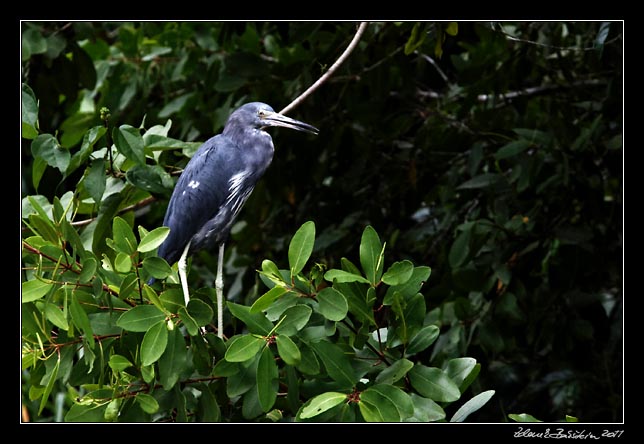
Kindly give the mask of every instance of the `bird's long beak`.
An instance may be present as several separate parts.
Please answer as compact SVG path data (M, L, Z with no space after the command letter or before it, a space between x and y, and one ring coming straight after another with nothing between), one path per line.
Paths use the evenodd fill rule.
M265 122L266 126L279 126L289 128L300 131L309 132L316 135L319 133L319 130L311 125L285 116L281 114L274 112L276 113L268 113L261 119Z

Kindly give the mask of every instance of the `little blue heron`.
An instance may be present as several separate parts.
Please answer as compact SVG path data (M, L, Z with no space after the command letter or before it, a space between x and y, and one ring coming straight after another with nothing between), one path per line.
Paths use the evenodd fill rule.
M201 145L186 166L178 180L172 195L162 224L170 228L170 232L157 253L171 265L178 260L178 269L186 306L189 301L186 271L186 257L200 250L219 245L217 272L215 283L217 299L217 312L218 316L217 335L223 338L223 269L224 247L235 219L257 182L267 169L273 158L274 148L271 136L264 130L268 127L279 126L317 134L318 129L308 124L284 116L274 111L269 105L257 101L240 106L229 116L222 133L211 138Z

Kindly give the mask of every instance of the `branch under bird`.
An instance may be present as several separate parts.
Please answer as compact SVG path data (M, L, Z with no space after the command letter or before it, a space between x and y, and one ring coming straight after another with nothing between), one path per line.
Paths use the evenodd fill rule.
M209 139L196 151L179 178L173 192L162 224L170 229L170 233L158 249L158 256L164 259L171 265L178 261L178 269L186 306L189 301L186 268L186 258L200 250L219 246L217 272L215 283L217 298L217 335L223 338L223 269L224 247L235 219L257 183L272 161L274 150L273 140L265 128L278 126L318 134L318 128L275 112L269 105L257 101L240 106L229 116L222 133Z

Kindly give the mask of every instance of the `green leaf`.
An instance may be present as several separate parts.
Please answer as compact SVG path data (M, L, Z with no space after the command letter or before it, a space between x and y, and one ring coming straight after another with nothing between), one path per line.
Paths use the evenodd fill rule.
M462 422L471 414L475 412L485 405L491 398L495 394L495 390L488 390L477 395L470 399L457 410L450 420L450 422Z
M298 331L305 327L311 315L312 310L308 305L299 304L285 310L281 316L279 320L283 320L274 332L291 336L296 335Z
M34 301L40 299L46 295L53 285L47 282L36 279L28 281L22 282L22 293L21 297L22 303L26 303Z
M266 342L263 338L253 335L248 334L234 337L228 345L224 358L227 362L243 362L255 357L262 347Z
M298 415L299 418L305 419L314 417L346 401L347 399L347 395L339 392L325 392L312 398L303 405Z
M476 359L469 357L465 357L461 358L455 358L450 360L446 365L445 372L456 385L459 386L465 381L468 376L476 366Z
M28 85L23 83L22 86L22 104L21 108L22 120L22 137L26 139L35 139L38 135L38 103L34 93Z
M462 231L457 237L450 248L448 256L449 263L451 268L454 269L459 268L466 260L469 256L470 252L470 247L469 247L471 236L472 231L468 229L469 230Z
M273 406L277 398L278 382L278 368L272 352L269 347L265 347L262 352L258 362L257 373L257 393L259 402L263 411L268 412Z
M127 311L120 316L116 323L117 326L127 331L140 332L146 332L154 325L164 320L166 315L156 307L153 305L139 305Z
M121 252L130 255L136 251L136 238L131 227L125 220L118 216L116 216L113 221L112 228L114 245L117 252Z
M442 407L432 400L420 396L413 392L410 397L411 397L414 407L414 413L411 419L418 422L428 422L441 421L445 419L446 415Z
M412 416L414 411L414 407L411 399L408 394L399 388L388 384L377 384L363 391L360 395L360 401L359 405L364 402L372 406L379 412L375 417L370 415L373 410L368 408L366 417L361 408L361 412L367 421L377 420L382 417L382 421L391 422L400 422Z
M119 152L129 159L140 165L145 165L144 145L140 130L129 125L122 125L112 131L112 135L115 145Z
M210 306L204 302L198 299L192 299L188 302L187 311L193 319L194 319L198 326L205 326L212 320L214 313Z
M298 365L301 360L301 354L299 349L296 344L292 341L290 337L286 335L281 334L276 336L275 341L276 341L277 349L279 355L286 364L295 366Z
M48 378L45 388L43 392L41 400L38 411L38 415L40 415L47 404L47 401L52 390L53 390L54 384L57 378L61 360L61 354L57 353L56 356L56 361L52 369L48 373L45 377Z
M115 354L110 356L108 364L110 368L116 371L122 371L134 365L125 357L121 355Z
M158 360L159 374L159 382L162 384L165 391L170 391L178 381L181 374L187 367L188 357L188 352L185 340L179 329L176 328L168 333L168 342L165 351Z
M200 334L199 326L196 321L188 312L185 307L181 306L178 310L178 314L184 326L188 332L190 336L196 336Z
M85 338L88 342L90 347L93 348L94 344L94 339L93 332L89 318L86 311L83 308L78 300L78 296L74 294L71 299L71 302L69 306L72 321L83 333Z
M360 275L354 274L343 270L335 269L331 269L326 272L324 276L325 279L330 282L337 282L342 283L353 282L357 282L370 284L369 280Z
M250 308L250 313L256 313L264 311L268 309L273 303L275 301L288 292L288 290L282 287L275 286L255 301Z
M406 283L411 277L413 273L414 269L412 262L408 260L393 263L386 272L382 275L382 282L388 285L402 285Z
M65 313L56 305L52 303L45 302L45 306L44 311L46 318L55 325L60 328L64 330L69 330L69 325Z
M145 334L141 346L141 362L144 367L152 364L158 360L162 355L166 348L168 340L168 332L165 321L163 320L153 325Z
M360 247L360 263L367 279L374 287L380 280L384 266L384 247L377 233L371 226L367 226L363 232Z
M158 165L135 165L126 172L126 180L135 187L152 193L163 194L170 190L171 190L171 180L169 175Z
M529 141L524 139L520 139L510 142L503 146L496 152L494 156L496 160L500 160L511 157L515 156L519 154L529 148L533 144Z
M308 221L303 224L296 232L289 245L288 253L288 257L291 273L291 277L301 272L309 258L312 252L315 240L315 225L313 221Z
M409 344L406 350L406 355L412 355L420 352L426 349L433 344L440 334L440 330L437 326L433 325L429 325L424 327L411 337Z
M50 134L39 134L31 143L31 149L32 153L35 158L40 158L46 161L49 166L56 168L62 173L64 173L68 166L71 158L70 152L66 149L62 149L55 137Z
M157 279L164 279L172 273L172 269L168 263L163 259L159 257L155 256L151 256L145 258L142 262L143 269L151 276Z
M508 417L514 421L519 422L543 422L529 414L521 413L523 414L509 414Z
M449 22L445 30L446 33L452 36L456 36L458 32L458 23L456 22Z
M65 422L70 422L74 423L81 422L95 423L104 421L104 414L109 404L105 403L106 404L91 404L87 405L83 404L73 404L64 417Z
M322 339L321 341L310 343L310 346L321 359L328 374L332 379L339 383L341 387L351 388L358 380L348 357L344 353L342 349L336 345Z
M398 360L397 360L390 366L381 371L378 375L375 380L377 383L388 384L392 384L397 381L404 377L414 365L410 360L403 358Z
M170 228L164 226L153 229L142 239L137 248L138 252L148 252L153 250L162 244L169 234Z
M227 301L227 306L233 316L241 320L246 326L249 332L261 335L266 335L273 329L273 325L266 317L263 313L251 313L249 307L234 303L230 301Z
M316 298L319 304L318 307L318 311L326 318L332 321L340 321L345 318L348 312L348 303L343 294L331 287L327 287L318 293Z
M122 273L127 273L131 270L132 266L132 260L128 254L122 252L118 252L114 261L114 267L117 272Z
M461 394L457 385L441 369L432 367L427 367L417 363L409 372L410 381L413 388L421 395L437 402L452 402L458 400Z
M406 43L404 47L404 55L410 55L423 43L427 33L425 29L421 22L417 22L412 29L410 36Z
M503 176L495 173L485 173L474 177L458 186L456 189L474 189L485 188L496 184L503 180Z
M139 404L143 411L149 414L152 414L157 412L159 408L159 405L156 399L150 395L143 393L137 393L135 400Z
M198 414L199 412L201 416L197 418L200 423L207 422L217 422L221 421L221 412L215 396L212 392L210 386L204 384L202 389L200 387L201 394L199 402Z

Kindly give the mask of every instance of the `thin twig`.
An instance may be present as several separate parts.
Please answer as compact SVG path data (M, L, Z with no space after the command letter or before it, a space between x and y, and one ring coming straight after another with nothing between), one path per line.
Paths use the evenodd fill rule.
M343 53L324 75L322 76L302 94L294 100L287 106L280 111L280 114L285 114L293 109L297 106L307 97L323 84L337 69L348 57L358 43L368 24L368 22L361 22L355 35L349 45Z

